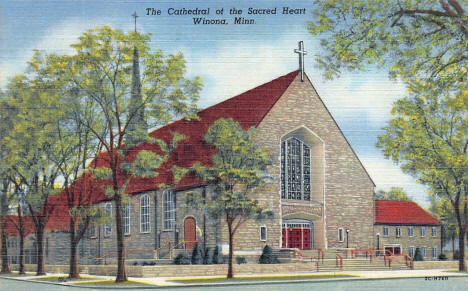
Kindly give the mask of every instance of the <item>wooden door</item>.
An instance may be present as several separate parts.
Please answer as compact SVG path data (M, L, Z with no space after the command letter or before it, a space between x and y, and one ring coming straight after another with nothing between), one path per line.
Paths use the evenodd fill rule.
M184 234L185 246L187 250L192 250L196 241L197 241L196 234L196 222L194 218L192 217L187 217L184 222Z

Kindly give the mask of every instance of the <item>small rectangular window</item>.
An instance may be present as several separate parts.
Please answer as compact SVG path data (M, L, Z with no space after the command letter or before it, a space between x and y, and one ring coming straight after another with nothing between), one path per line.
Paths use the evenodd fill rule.
M97 231L96 231L97 229L95 225L93 224L94 225L89 225L88 228L88 234L89 238L96 238L97 236Z
M437 236L437 227L432 227L432 236Z
M420 230L420 233L423 238L426 234L426 227L424 226L422 226Z
M414 228L413 226L409 226L408 229L408 235L409 237L413 237L414 235Z
M387 227L383 227L383 235L384 237L388 237L389 235L389 228Z
M427 248L426 247L422 247L422 254L425 259L427 256Z
M260 226L260 240L262 241L266 241L267 239L267 227L265 226Z
M410 246L408 250L408 252L409 256L414 257L414 255L415 251L414 246Z
M396 237L401 237L401 229L398 225L398 228L397 226L395 230L396 234Z
M175 192L171 190L165 190L163 194L164 206L163 204L164 222L164 230L173 230L175 227Z
M437 247L433 247L432 250L432 256L433 258L437 258Z
M123 215L122 213L123 223L124 235L130 235L130 223L131 225L130 216L130 211L131 213L130 206L130 202L129 202L122 205Z
M338 234L339 242L343 242L344 240L344 230L343 228L339 228L338 230Z

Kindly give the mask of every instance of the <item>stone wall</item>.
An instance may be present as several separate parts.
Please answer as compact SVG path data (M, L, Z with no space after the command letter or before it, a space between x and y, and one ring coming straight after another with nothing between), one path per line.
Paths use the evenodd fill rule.
M441 244L441 231L440 226L436 226L437 228L437 236L432 236L431 226L426 226L426 232L425 236L421 236L420 230L422 226L414 225L414 235L409 237L408 228L411 226L405 225L400 225L401 232L401 236L399 237L396 236L396 228L399 226L393 225L375 225L375 241L378 233L380 234L379 239L379 245L381 249L385 247L385 245L401 245L401 249L403 253L408 254L409 252L409 247L414 247L414 251L418 248L426 247L426 256L425 260L437 260L437 258L433 258L432 253L433 246L437 248L437 257L441 252L440 246ZM383 232L383 228L388 226L389 230L389 235L384 237ZM375 243L377 247L377 242L375 242Z
M129 277L171 277L194 276L213 276L218 275L222 276L227 274L227 265L190 265L178 266L174 265L160 266L126 266L126 272ZM316 272L316 267L315 263L293 263L291 264L250 264L234 265L234 274L281 274L295 272ZM80 270L82 274L99 275L107 275L112 276L116 274L117 267L113 265L100 266L96 265L91 265L87 266L80 266ZM64 265L46 265L45 268L47 273L68 273L68 266ZM36 265L26 264L26 271L36 271ZM12 265L12 270L17 270L19 265Z

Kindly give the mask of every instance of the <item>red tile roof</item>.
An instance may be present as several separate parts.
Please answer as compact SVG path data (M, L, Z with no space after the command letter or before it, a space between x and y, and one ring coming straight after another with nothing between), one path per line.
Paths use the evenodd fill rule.
M441 223L422 208L415 202L411 201L407 201L375 200L375 224L404 224L427 225L437 225Z

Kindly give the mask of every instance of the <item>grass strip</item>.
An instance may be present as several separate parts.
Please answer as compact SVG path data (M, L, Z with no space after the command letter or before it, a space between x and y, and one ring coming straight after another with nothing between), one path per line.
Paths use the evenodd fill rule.
M293 274L295 275L287 274L282 275L273 275L251 276L237 276L232 279L228 279L224 276L219 276L196 278L198 277L182 278L168 278L167 281L178 283L197 283L220 282L243 281L273 280L291 280L314 279L320 279L335 278L339 277L340 278L359 277L358 275L350 274Z
M117 283L113 280L109 279L104 279L106 280L99 280L75 282L81 285L94 285L99 286L103 285L108 286L125 286L127 287L132 286L139 287L137 286L153 285L145 282L141 282L130 280L123 282Z

